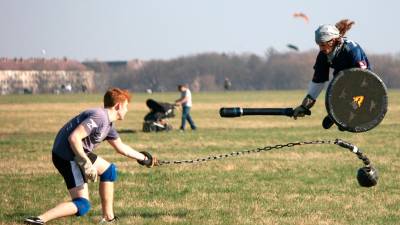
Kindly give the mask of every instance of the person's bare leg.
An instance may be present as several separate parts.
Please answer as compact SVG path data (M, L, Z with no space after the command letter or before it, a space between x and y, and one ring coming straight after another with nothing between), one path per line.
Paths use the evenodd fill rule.
M41 219L45 222L47 222L54 219L67 216L75 215L78 211L78 210L75 204L71 201L70 202L66 202L58 204L57 206L53 208L38 216ZM69 190L71 198L74 199L80 197L84 198L89 199L88 188L87 184L86 183L82 185L71 189L69 189Z
M47 222L54 219L73 215L77 213L77 208L73 202L66 202L58 204L56 207L55 207L47 211L43 214L39 216L37 216L45 222Z
M99 189L99 191L101 199L102 208L103 218L107 220L107 221L110 220L114 219L113 203L114 193L114 183L112 182L100 182Z
M101 200L103 218L106 220L110 220L114 219L113 203L114 195L114 183L112 182L100 182L99 187L99 192ZM98 156L94 164L97 170L99 175L103 174L109 167L111 164L102 158Z

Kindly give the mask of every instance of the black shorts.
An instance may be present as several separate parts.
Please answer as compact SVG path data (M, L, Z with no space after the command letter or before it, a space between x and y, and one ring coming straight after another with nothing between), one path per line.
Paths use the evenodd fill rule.
M58 156L53 152L52 155L52 160L54 165L63 177L68 189L68 190L72 188L77 187L84 184L85 183L87 183L87 179L85 177L83 172L78 165L74 160L71 161L65 160ZM91 153L87 153L87 155L92 163L94 164L97 158L96 154L89 152Z

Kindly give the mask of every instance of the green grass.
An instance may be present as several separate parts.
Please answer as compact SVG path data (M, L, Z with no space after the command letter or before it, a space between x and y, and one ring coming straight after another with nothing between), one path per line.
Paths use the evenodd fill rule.
M287 117L262 117L220 118L217 111L223 106L262 107L295 107L302 99L305 91L235 92L207 93L194 93L194 104L192 115L199 127L198 131L181 133L175 130L165 133L141 133L142 119L148 111L144 103L147 98L170 102L178 98L178 93L135 94L125 121L116 122L119 130L133 130L133 133L120 133L123 141L139 151L146 150L151 152L162 160L192 159L273 145L306 140L327 140L342 138L355 144L363 150L380 172L379 184L373 188L363 188L358 186L355 175L362 162L351 152L332 145L316 145L298 146L193 165L164 166L148 169L140 166L134 161L118 155L104 142L95 152L104 158L117 164L120 171L115 193L115 213L121 217L121 224L310 224L400 224L400 204L399 185L400 156L399 147L400 91L392 89L389 93L389 110L383 122L377 128L365 133L338 132L336 128L325 130L319 124L326 113L322 95L313 110L313 115L296 121ZM51 162L51 149L54 137L59 128L74 115L89 107L101 106L102 95L24 95L0 96L0 208L0 224L19 224L27 216L39 214L60 202L69 199L62 177L57 173ZM101 219L101 211L97 183L90 185L92 209L87 216L81 218L71 217L51 221L50 224L94 224ZM175 128L179 125L180 110L176 117L169 120Z

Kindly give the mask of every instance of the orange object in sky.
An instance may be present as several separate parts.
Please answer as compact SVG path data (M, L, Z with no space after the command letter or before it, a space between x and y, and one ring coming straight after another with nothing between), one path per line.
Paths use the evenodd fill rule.
M304 19L306 23L307 22L308 24L309 20L309 17L305 14L301 12L296 12L298 13L294 13L293 16L293 17L300 18Z

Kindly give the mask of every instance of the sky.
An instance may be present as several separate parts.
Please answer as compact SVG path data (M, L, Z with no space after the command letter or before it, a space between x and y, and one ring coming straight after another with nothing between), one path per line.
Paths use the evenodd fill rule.
M277 1L261 0L111 0L0 0L0 57L12 58L17 57L28 58L33 57L56 58L65 57L81 61L94 60L106 61L139 59L143 60L160 59L164 60L208 52L239 54L256 54L262 56L270 47L282 52L290 50L286 44L294 44L303 51L317 48L314 39L314 31L320 24L333 24L342 19L347 18L357 22L346 36L359 43L367 53L388 54L400 54L400 30L396 24L400 19L400 1L392 0L351 0L337 0L333 1L315 0L281 0ZM302 19L293 17L295 12L304 12L310 19L308 23Z

